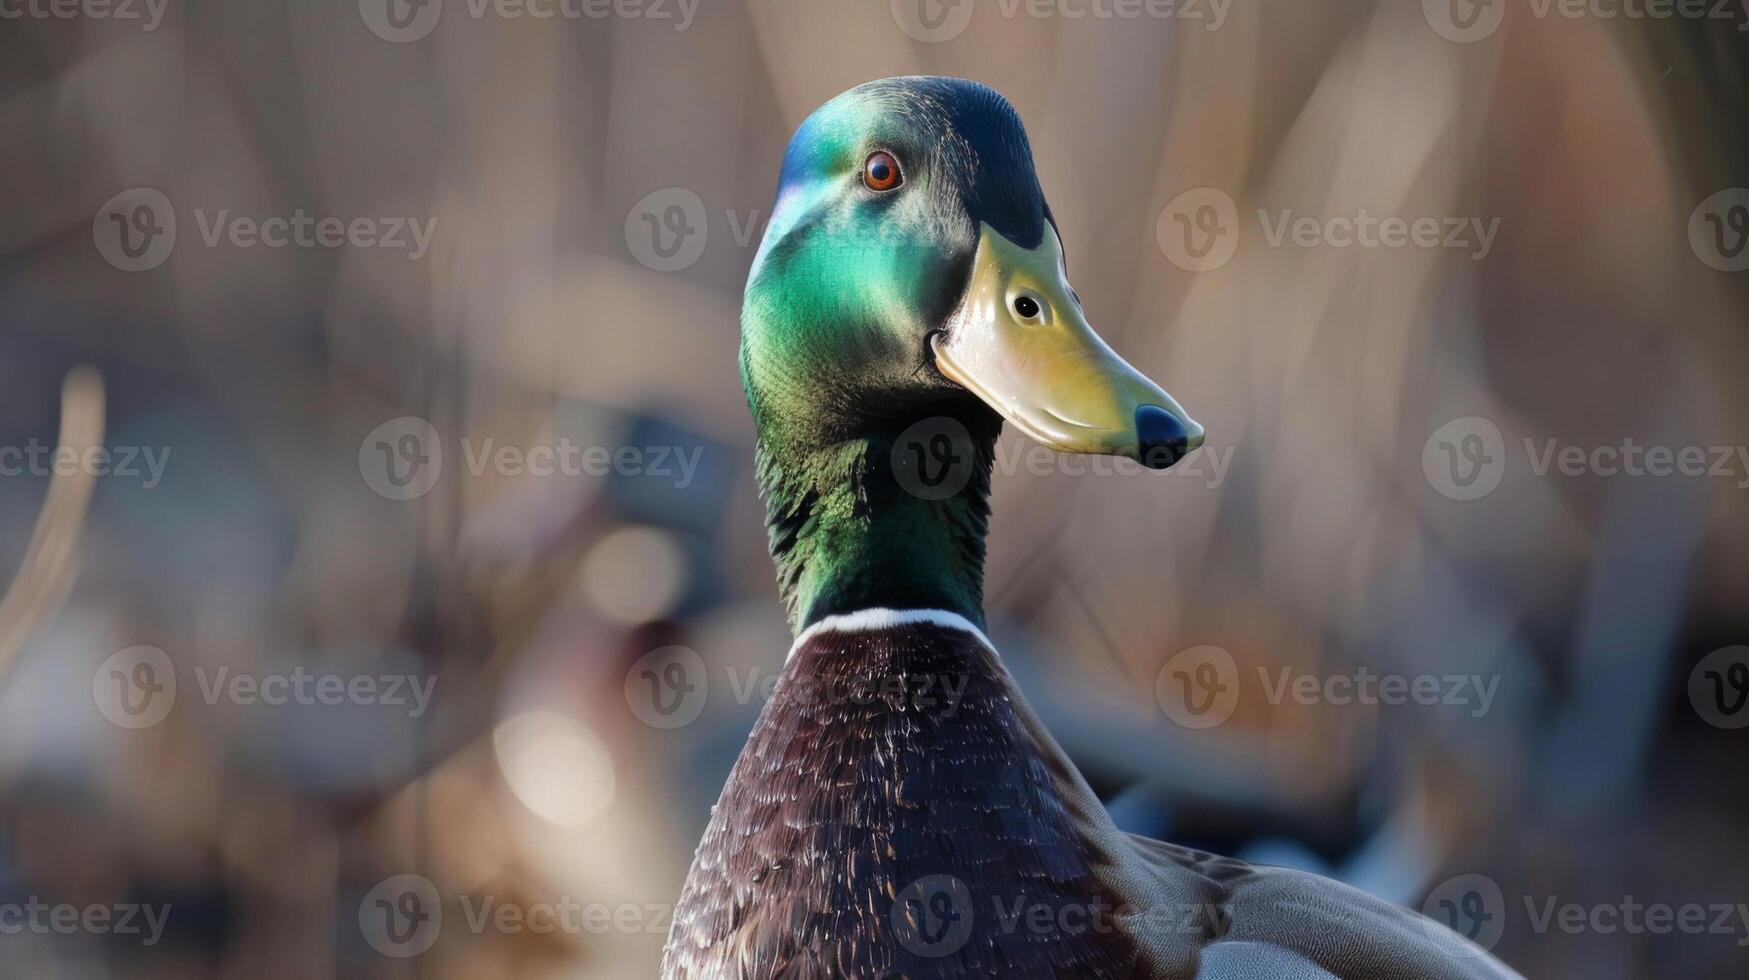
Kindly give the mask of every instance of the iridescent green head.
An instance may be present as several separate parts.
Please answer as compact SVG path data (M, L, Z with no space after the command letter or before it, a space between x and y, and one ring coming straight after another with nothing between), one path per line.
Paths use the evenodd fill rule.
M742 374L759 433L762 475L782 584L797 625L860 605L935 604L978 618L990 448L1004 418L1046 446L1069 452L1115 454L1164 469L1202 442L1202 430L1171 397L1112 352L1089 327L1067 274L1056 226L1037 179L1025 130L1008 101L986 86L960 79L912 77L869 82L829 101L800 126L785 155L776 205L747 283L743 313ZM946 419L977 470L961 492L934 500L908 493L891 471L895 439L921 422Z

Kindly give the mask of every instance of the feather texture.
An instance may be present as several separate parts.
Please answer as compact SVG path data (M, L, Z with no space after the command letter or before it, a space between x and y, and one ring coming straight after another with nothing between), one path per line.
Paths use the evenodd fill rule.
M662 969L666 980L763 980L767 978L1069 978L1189 980L1235 977L1342 978L1346 980L1499 980L1516 976L1443 927L1339 883L1289 870L1266 868L1121 833L1028 706L986 639L950 614L884 614L829 619L802 634L712 814L675 915Z

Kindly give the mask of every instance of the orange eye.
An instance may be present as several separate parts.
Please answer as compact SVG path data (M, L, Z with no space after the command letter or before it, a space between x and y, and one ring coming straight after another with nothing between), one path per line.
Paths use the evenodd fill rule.
M885 151L876 151L867 158L863 173L863 183L870 189L878 192L892 190L902 183L902 176L898 162L891 154Z

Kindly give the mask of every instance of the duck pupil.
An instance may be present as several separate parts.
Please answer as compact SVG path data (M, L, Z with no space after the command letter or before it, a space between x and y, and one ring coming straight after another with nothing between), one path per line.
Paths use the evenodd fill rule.
M1014 306L1017 314L1023 318L1029 319L1039 315L1040 308L1037 302L1029 297L1022 296L1016 299Z
M877 182L885 182L889 177L890 173L889 168L884 160L878 160L871 166L871 174Z

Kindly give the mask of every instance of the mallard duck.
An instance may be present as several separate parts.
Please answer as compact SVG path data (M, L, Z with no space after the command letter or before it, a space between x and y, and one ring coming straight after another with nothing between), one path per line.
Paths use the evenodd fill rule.
M1345 885L1298 871L1257 866L1123 833L1027 703L983 630L982 577L994 445L1004 420L1055 451L1117 455L1163 469L1203 443L1204 431L1173 398L1114 353L1087 324L1018 114L995 90L962 79L913 77L869 82L832 99L801 124L784 156L776 205L748 276L742 318L741 374L757 432L757 469L781 594L796 635L783 672L713 810L674 916L661 971L667 979L849 978L1497 978L1516 975L1444 927Z

